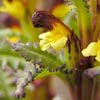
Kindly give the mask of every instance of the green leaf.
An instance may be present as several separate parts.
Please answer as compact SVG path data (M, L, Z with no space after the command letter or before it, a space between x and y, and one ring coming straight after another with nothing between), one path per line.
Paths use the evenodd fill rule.
M76 6L76 10L78 15L79 24L83 24L85 29L85 24L87 28L88 27L90 26L90 14L87 8L87 7L86 3L82 0L69 0Z
M58 71L56 72L57 71L53 72L48 71L50 70L44 69L42 72L36 75L35 79L43 78L44 77L54 75L59 75L60 73Z
M9 43L5 42L1 42L0 45L0 67L3 67L8 66L14 69L18 68L18 67L23 69L26 64L25 60L19 56L17 52L14 51Z
M40 49L41 48L36 48L32 45L34 44L29 43L31 44L26 45L28 44L24 45L26 44L18 44L14 45L15 50L23 57L28 61L32 61L31 62L40 64L44 66L45 67L54 68L58 67L62 65L61 61L55 56L45 51L45 52Z
M66 24L71 30L73 30L75 34L77 34L78 37L79 35L79 31L77 23L77 20L74 15L75 15L75 12L73 11L71 11L65 18L63 21L65 25Z
M17 35L15 36L20 36L20 32L12 30L13 29L7 28L5 29L0 29L0 37L1 39L7 37L11 37Z
M3 94L3 97L1 98L0 99L5 100L17 100L15 98L10 96L10 93L13 92L14 88L14 85L10 85L12 84L10 83L12 78L9 76L7 75L10 73L4 72L2 71L0 67L0 92L4 93Z
M86 47L87 43L88 45L89 39L91 39L92 38L91 29L92 28L91 23L91 15L88 9L85 1L83 0L68 0L71 1L76 7L76 11L78 23L80 34L81 37L82 35L82 39L83 41L82 42L83 48Z

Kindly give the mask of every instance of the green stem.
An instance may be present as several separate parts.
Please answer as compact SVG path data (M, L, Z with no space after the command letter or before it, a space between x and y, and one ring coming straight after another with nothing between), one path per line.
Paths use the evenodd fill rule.
M38 39L37 40L38 36L38 31L33 27L31 22L29 18L27 20L23 19L20 20L21 27L23 32L23 37L24 35L27 40L28 42L28 40L31 41L37 41Z
M20 20L21 27L24 35L26 39L33 41L32 40L31 36L30 38L30 33L28 29L27 22L26 24L25 20Z
M82 48L85 48L89 42L89 38L88 38L88 29L87 29L87 26L86 23L88 23L86 22L86 19L83 14L82 14L83 12L80 11L80 13L79 13L79 28L80 28L80 33L81 33L81 40L82 40ZM84 12L85 13L85 12Z

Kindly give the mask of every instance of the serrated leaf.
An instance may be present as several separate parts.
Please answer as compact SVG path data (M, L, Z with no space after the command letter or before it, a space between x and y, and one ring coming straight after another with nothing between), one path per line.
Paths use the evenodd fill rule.
M26 64L25 60L18 55L18 53L13 50L10 44L5 42L1 42L0 45L0 67L7 66L11 67L11 68L15 69L19 67L20 68L24 68L24 67Z
M16 44L14 47L17 52L23 57L27 60L33 62L33 63L37 63L41 64L46 67L53 68L60 67L58 66L62 65L61 61L55 56L45 51L46 52L42 51L41 50L40 48L36 48L31 44L27 45L23 44Z
M36 75L35 79L43 78L44 77L54 75L58 75L60 73L58 72L51 72L46 69L45 68L42 72Z
M9 80L11 80L11 77L8 76L7 72L3 72L0 68L0 91L3 92L3 96L2 100L16 100L14 98L10 96L10 94L14 88L14 86L9 83Z

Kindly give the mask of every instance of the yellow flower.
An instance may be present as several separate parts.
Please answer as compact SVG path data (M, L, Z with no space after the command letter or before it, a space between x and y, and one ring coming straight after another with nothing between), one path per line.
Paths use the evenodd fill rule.
M58 23L54 23L56 24L53 24L53 29L47 32L40 35L39 38L41 39L40 42L40 46L43 51L48 49L48 48L52 47L56 50L59 50L64 47L67 41L68 37L68 36L70 33L70 31L66 29L67 28L62 25L63 24Z
M97 41L99 42L93 42L89 44L87 48L82 51L82 54L87 57L90 56L96 56L95 59L100 62L100 40Z
M24 10L24 6L22 5L21 1L15 0L11 2L7 1L8 0L3 0L3 6L0 7L0 11L3 12L7 13L14 17L19 19L23 18L25 14Z
M72 5L61 4L57 6L53 9L52 14L57 17L61 19L62 19L71 11L72 11L73 8L76 8Z

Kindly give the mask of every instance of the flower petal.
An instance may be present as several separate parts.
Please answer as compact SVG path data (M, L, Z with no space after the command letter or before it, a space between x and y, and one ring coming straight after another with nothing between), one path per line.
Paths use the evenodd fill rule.
M44 39L51 35L51 33L50 32L46 32L39 35L40 40L41 39Z
M82 51L82 54L87 57L88 56L96 56L99 48L98 49L98 45L97 42L93 42L89 44L87 48Z
M40 46L43 51L47 50L47 49L51 46L49 42L45 40L41 40L40 42Z
M56 41L56 42L51 44L51 45L55 50L59 50L64 47L67 41L67 37L61 37L61 38Z
M97 57L96 55L95 59L100 62L100 50L97 54Z

